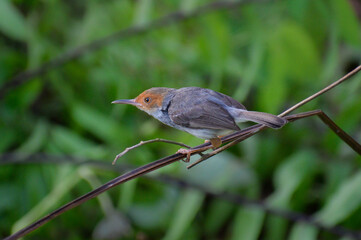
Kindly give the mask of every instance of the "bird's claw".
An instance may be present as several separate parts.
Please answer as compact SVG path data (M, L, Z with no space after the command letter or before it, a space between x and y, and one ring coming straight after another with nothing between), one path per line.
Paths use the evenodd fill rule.
M182 148L180 149L176 152L182 154L186 155L186 159L182 161L189 163L188 162L190 161L190 158L192 151L193 150L187 149Z

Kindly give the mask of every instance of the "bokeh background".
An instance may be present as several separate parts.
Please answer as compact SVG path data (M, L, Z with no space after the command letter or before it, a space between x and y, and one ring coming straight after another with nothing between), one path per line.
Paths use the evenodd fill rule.
M118 162L116 167L110 165L114 156L125 148L144 140L160 137L182 142L192 146L200 144L202 140L164 125L133 107L109 104L116 99L133 98L145 89L156 86L178 88L186 86L196 86L208 88L228 94L241 102L249 109L277 114L329 84L359 65L361 61L361 3L357 0L316 0L255 1L201 13L185 20L177 19L172 23L165 21L165 26L148 28L153 21L176 11L189 14L212 1L205 0L164 1L142 0L74 1L0 0L0 88L8 90L0 98L0 234L1 238L31 223L55 209L126 171L122 166L133 168L174 153L179 147L162 143L154 143L130 152ZM158 181L153 177L168 176L198 184L214 191L229 192L254 200L260 200L272 208L297 212L313 217L326 226L340 226L347 230L361 231L361 158L315 117L289 124L280 130L267 130L188 171L184 162L177 162L151 173L152 178L139 178L117 187L53 220L29 235L25 239L240 239L244 240L253 239L351 239L334 235L315 226L292 221L263 211L259 206L236 205L188 187L175 185L170 181ZM322 109L340 126L361 143L361 73L353 78L296 111ZM8 87L14 76L27 69L34 69L75 49L129 27L146 29L143 33L106 42L54 68L13 87Z

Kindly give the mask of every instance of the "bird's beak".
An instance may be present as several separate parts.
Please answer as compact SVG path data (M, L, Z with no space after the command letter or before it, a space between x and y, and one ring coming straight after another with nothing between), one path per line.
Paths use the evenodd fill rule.
M136 99L125 99L121 100L116 100L110 103L115 104L129 104L132 105L137 106L141 105L134 100Z

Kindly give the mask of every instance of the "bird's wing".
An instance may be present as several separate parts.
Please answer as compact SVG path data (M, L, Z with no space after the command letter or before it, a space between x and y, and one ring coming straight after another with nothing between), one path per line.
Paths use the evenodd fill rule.
M236 100L232 98L231 97L221 93L213 91L213 90L208 89L204 89L207 93L209 95L216 98L217 99L221 100L223 104L224 104L230 107L246 110L245 106L240 103Z
M174 123L181 126L186 127L198 129L206 128L207 129L223 129L238 130L240 129L236 124L233 118L223 106L209 99L204 99L195 102L190 100L190 99L186 97L184 98L173 98L168 110L169 116ZM176 102L175 105L173 101L179 101L182 103Z

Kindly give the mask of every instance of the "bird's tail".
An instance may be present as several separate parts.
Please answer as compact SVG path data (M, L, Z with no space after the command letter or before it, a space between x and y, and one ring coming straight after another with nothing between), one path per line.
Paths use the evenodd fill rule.
M236 117L236 122L250 121L258 123L263 124L271 128L275 128L276 129L280 128L287 123L287 120L286 120L282 118L268 113L251 111L242 110L237 112Z

